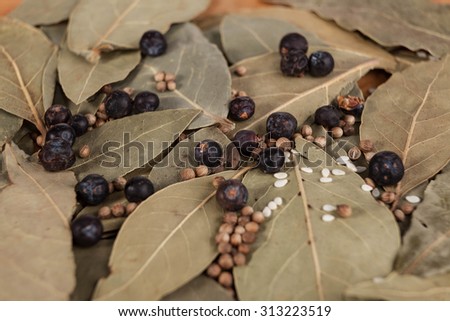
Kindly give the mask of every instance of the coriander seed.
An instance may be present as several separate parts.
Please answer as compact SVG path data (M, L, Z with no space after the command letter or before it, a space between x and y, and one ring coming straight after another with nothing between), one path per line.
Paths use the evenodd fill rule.
M111 218L111 208L108 206L102 206L98 211L98 217L101 219L106 219Z
M205 165L200 165L194 169L195 173L197 177L203 177L208 175L209 174L209 170L207 166Z
M168 82L173 81L175 81L176 77L176 75L172 73L169 72L165 74L164 81Z
M343 121L344 119L345 124L351 126L352 126L356 123L356 119L355 116L351 115L345 115Z
M252 214L252 221L253 221L259 224L263 223L265 219L264 215L261 211L257 211Z
M236 225L238 226L235 226L234 231L234 233L238 234L242 234L246 232L244 231L246 231L244 227L240 225Z
M97 118L96 117L94 114L91 113L87 113L83 116L85 116L88 122L89 127L90 126L94 126Z
M250 253L251 248L249 244L248 244L243 243L238 246L238 252L243 253L241 254L246 254Z
M331 131L333 139L334 138L341 138L343 135L343 129L340 127L333 127Z
M230 241L230 234L225 232L220 232L216 235L215 240L217 244L222 243L229 243Z
M242 243L242 235L240 234L235 233L233 234L232 234L230 238L230 242L233 246L237 246Z
M220 266L216 263L212 263L208 268L206 272L207 275L212 278L216 278L221 274L222 270Z
M243 253L239 252L233 255L233 260L235 265L238 266L242 266L246 264L246 257Z
M370 140L361 140L359 144L359 147L361 151L365 153L372 152L374 149L374 145L372 141Z
M179 176L180 174L180 177L181 181L186 181L192 179L196 177L195 171L191 168L186 168L182 170L181 169Z
M219 284L220 284L223 286L228 288L232 286L233 284L233 277L231 273L226 271L224 271L219 275L218 280Z
M126 186L127 181L124 177L120 176L120 177L115 178L112 183L113 183L115 191L123 191L125 188L125 184Z
M390 204L394 202L396 197L396 193L395 192L387 191L388 192L383 192L381 195L381 200L386 204Z
M343 218L347 218L351 216L352 214L352 210L351 206L350 206L346 204L340 204L335 207L337 208L336 210L338 215Z
M245 229L247 232L256 233L258 232L260 227L259 228L259 224L253 221L250 222L245 225Z
M164 71L160 71L158 72L154 75L154 79L157 83L158 82L164 81L165 77L166 76Z
M255 212L254 211L253 207L252 207L248 205L244 206L241 210L241 213L242 215L247 216L251 215Z
M219 228L219 233L222 232L229 234L233 233L234 229L234 224L227 223L223 223Z
M301 133L303 137L311 136L313 133L312 127L309 125L303 125L301 128Z
M414 211L415 207L414 205L408 202L404 202L401 206L400 208L404 213L406 215L410 215Z
M115 203L111 208L111 214L115 217L120 217L124 216L125 212L125 208L123 204L119 203Z
M247 68L244 66L238 66L235 70L235 74L238 76L242 77L243 76L247 73Z
M326 146L326 137L324 136L318 136L314 139L313 143L314 142L318 147L323 148Z
M232 268L234 264L233 259L231 255L227 253L220 255L217 262L223 269L227 270Z
M237 223L238 221L238 217L236 212L225 212L223 216L223 222L226 223L233 224L233 225Z
M256 238L256 234L248 231L243 234L242 235L242 240L244 243L251 244L255 242Z
M361 153L360 149L356 146L353 146L348 152L348 157L352 160L356 160L360 158L361 157Z
M131 202L126 205L126 215L128 216L136 209L138 204L134 202Z
M167 89L170 91L172 91L176 90L177 86L176 87L176 82L172 80L173 81L168 81L167 84Z
M355 134L355 130L354 126L346 125L345 125L343 129L343 132L344 136L351 136Z
M218 244L217 248L218 252L222 254L231 253L232 249L232 245L228 242L222 242Z
M167 85L165 81L161 81L156 83L156 90L159 92L165 92L167 88Z

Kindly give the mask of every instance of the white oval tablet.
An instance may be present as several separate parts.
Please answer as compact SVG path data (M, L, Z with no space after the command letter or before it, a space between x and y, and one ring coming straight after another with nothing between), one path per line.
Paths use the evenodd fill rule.
M276 188L280 188L286 186L288 182L288 180L286 179L283 179L275 181L274 185Z
M325 214L321 217L324 222L331 222L335 220L335 217L333 215L329 214Z
M321 183L330 183L334 180L330 177L321 177L320 180Z
M275 173L274 176L277 179L284 179L288 177L288 174L284 172L277 172L279 173Z
M344 171L340 169L334 169L330 172L334 175L337 176L342 176L346 174L345 171Z

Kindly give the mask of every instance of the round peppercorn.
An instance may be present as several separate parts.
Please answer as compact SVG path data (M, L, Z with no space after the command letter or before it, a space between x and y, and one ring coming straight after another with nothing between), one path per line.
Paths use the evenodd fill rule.
M96 174L90 174L77 183L75 187L75 191L77 195L77 200L84 205L97 205L105 200L109 193L109 185L105 178L100 175Z
M71 144L65 140L61 138L57 138L47 141L41 150L38 155L39 159L45 170L50 171L59 171L67 169L73 165L75 161L75 155L71 147Z
M221 207L228 211L237 211L241 209L246 205L248 198L248 191L246 187L239 180L233 179L229 179L220 184L217 190L216 195L216 199Z
M279 44L279 51L281 55L285 55L291 51L293 50L298 51L305 53L308 51L308 42L306 38L302 35L298 33L294 32L295 33L291 33L284 35Z
M87 117L81 114L77 114L73 116L72 119L71 125L74 130L77 137L82 135L86 133L87 132L89 127L89 123Z
M140 202L146 199L154 193L154 187L151 181L145 177L141 176L135 176L128 180L125 186L125 196L129 202Z
M340 119L340 113L334 106L330 105L326 105L319 108L315 111L314 119L316 124L321 125L326 128L330 129L334 127L338 127Z
M137 94L134 100L134 109L136 113L140 113L152 111L156 110L158 108L160 101L158 95L154 93L148 91L144 91Z
M384 186L397 184L403 177L404 173L404 166L400 157L396 153L389 151L382 151L375 154L371 159L369 163L369 177L378 185Z
M132 100L129 95L125 92L120 90L116 90L106 97L105 102L105 111L108 116L116 119L124 117L130 114L132 110L132 106L133 104Z
M334 61L333 57L329 52L323 51L316 51L310 55L308 63L308 70L311 76L316 77L323 77L327 75L333 71L334 67Z
M223 150L220 144L216 141L207 139L202 141L195 146L194 152L194 156L195 160L201 164L205 165L209 167L215 167L219 166L222 162Z
M291 140L297 129L297 121L295 117L291 114L286 112L275 112L270 115L267 119L266 124L266 129L268 134L271 139L277 139L283 137L290 139Z
M62 123L70 123L72 116L71 111L65 106L57 104L55 104L46 110L44 117L44 120L47 127L50 127L57 124Z
M285 157L284 152L282 149L275 147L271 147L263 150L260 156L259 163L259 167L266 173L275 173L280 171L285 162Z
M301 51L296 50L292 50L286 54L282 56L280 64L280 69L283 74L287 76L294 77L302 77L308 69L308 59L305 53Z
M85 247L92 246L99 242L101 238L103 231L103 227L98 217L88 215L79 218L74 221L71 226L72 235L74 244Z
M260 139L254 131L248 130L239 130L235 135L233 139L233 143L235 144L241 155L247 157L251 157L253 152L255 148L259 147L260 141Z
M140 40L140 48L141 52L144 56L148 56L155 57L164 54L167 48L167 43L163 34L158 31L154 30L149 30L143 34Z
M229 104L229 118L236 121L244 121L252 117L255 111L255 104L253 100L249 97L247 96L239 96L232 100Z
M60 138L66 140L71 146L74 144L76 136L74 129L69 125L64 123L60 123L53 126L49 129L46 135L46 141L49 141L56 138Z

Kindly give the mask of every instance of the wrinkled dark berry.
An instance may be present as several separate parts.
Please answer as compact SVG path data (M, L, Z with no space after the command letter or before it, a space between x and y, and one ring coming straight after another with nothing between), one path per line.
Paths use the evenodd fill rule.
M57 124L62 123L70 123L72 116L70 109L62 105L56 104L48 108L44 116L45 123L47 127L50 127Z
M116 90L106 97L105 102L105 108L106 114L110 117L115 118L115 119L124 117L130 114L132 110L133 103L131 97L125 92L120 90Z
M369 177L378 185L384 186L393 185L397 184L403 177L404 173L404 166L400 157L396 153L389 151L383 151L375 154L371 159L369 163Z
M263 150L260 155L259 162L259 167L266 173L274 173L279 172L285 163L285 159L284 152L282 149L275 147L271 147Z
M75 190L77 197L78 201L84 205L97 205L105 200L109 193L109 188L108 183L104 177L95 173L88 175L75 185Z
M286 112L275 112L270 115L267 119L266 124L266 130L269 135L269 138L277 139L283 137L287 137L285 138L291 139L295 133L297 128L297 121L295 117L291 114Z
M87 119L84 115L80 114L73 115L71 125L74 130L77 137L82 135L86 133L88 130L89 124Z
M70 143L71 147L74 144L76 136L75 131L70 125L64 123L60 123L53 126L47 131L46 137L46 141L49 141L56 138L61 138L65 140Z
M249 97L245 96L241 96L232 100L229 104L229 118L236 121L243 121L248 119L252 117L255 111L255 104L253 100Z
M73 151L69 142L61 138L55 138L47 141L41 150L38 155L39 159L45 170L50 171L61 171L67 169L73 165L75 161L75 155Z
M334 127L338 127L341 116L341 114L338 109L331 105L326 105L319 108L315 111L314 119L316 124L321 125L326 128L330 129Z
M248 130L239 130L235 135L233 139L233 142L236 146L242 156L248 157L252 156L252 151L260 145L260 139L254 131Z
M195 146L194 152L194 156L195 160L201 164L205 165L209 167L216 167L221 165L223 157L223 150L221 145L217 141L207 139L202 141Z
M124 192L126 197L129 202L140 202L146 199L150 196L155 192L153 184L150 180L143 176L135 176L128 180L125 186Z
M218 188L216 194L216 199L221 207L228 211L236 211L242 209L246 205L248 198L248 191L244 184L242 184L239 180L233 179L229 179L221 183Z
M72 222L71 228L72 232L72 236L74 244L85 247L92 246L99 242L101 238L103 231L103 227L99 218L91 215L87 215L79 218Z
M156 110L158 108L160 101L158 95L154 93L148 91L144 91L137 94L134 100L134 109L136 113L142 113Z
M329 52L323 51L316 51L310 55L309 59L308 68L309 74L314 77L322 77L327 75L333 71L334 67L334 61L333 57Z
M279 51L281 55L284 55L288 53L293 50L298 51L300 51L306 54L308 50L308 42L306 38L302 35L298 33L289 33L284 36L281 40L279 46Z
M140 40L140 49L142 54L146 56L150 56L155 57L164 54L167 48L167 43L163 34L155 30L151 30L144 33Z
M280 64L280 69L283 74L287 76L296 77L302 77L308 69L308 59L305 53L301 51L292 50L286 54L282 56Z

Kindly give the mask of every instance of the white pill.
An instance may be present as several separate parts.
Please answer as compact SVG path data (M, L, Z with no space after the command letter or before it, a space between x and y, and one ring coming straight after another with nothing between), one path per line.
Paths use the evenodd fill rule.
M363 191L370 192L373 190L373 187L367 184L363 184L362 186L361 184L361 188Z
M321 173L322 177L326 177L325 178L329 177L330 174L330 170L327 168L323 168L321 171Z
M376 189L373 189L371 193L374 198L379 198L381 195L381 193L379 189L378 188L374 188Z
M273 201L279 206L281 206L283 203L283 201L281 197L276 197Z
M337 163L342 164L340 165L344 165L351 159L347 156L341 156L336 159Z
M345 171L344 171L340 169L334 169L330 172L334 175L337 176L342 176L346 174Z
M413 195L408 195L407 197L406 195L406 200L411 203L414 204L420 203L421 201L420 197Z
M262 212L265 218L269 218L272 214L272 210L268 207L265 207Z
M326 204L322 206L322 210L326 211L327 212L331 212L336 210L336 206L330 204Z
M283 179L275 181L274 185L276 188L280 188L285 186L286 184L287 186L288 180L286 179Z
M291 157L291 153L287 151L285 151L284 154L285 158L288 159Z
M335 217L333 215L329 214L325 214L321 217L324 222L331 222L335 220Z
M330 183L334 180L330 177L321 177L320 180L321 183Z
M302 171L306 173L313 173L313 169L309 167L302 167L301 170Z
M351 162L347 162L346 164L347 168L348 168L354 172L357 172L358 170L356 166L352 163Z
M356 172L359 173L365 172L367 169L367 167L361 166L356 166Z
M267 206L268 208L272 210L276 210L278 206L274 201L270 201Z
M288 174L284 172L277 172L279 173L275 173L274 176L275 178L280 179L284 179L288 177Z

